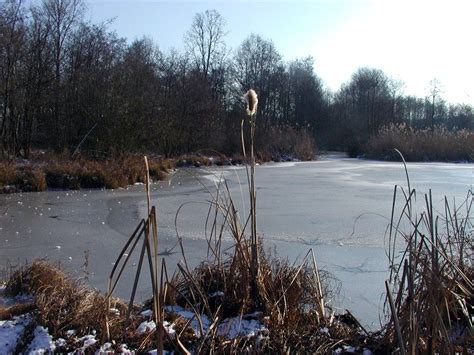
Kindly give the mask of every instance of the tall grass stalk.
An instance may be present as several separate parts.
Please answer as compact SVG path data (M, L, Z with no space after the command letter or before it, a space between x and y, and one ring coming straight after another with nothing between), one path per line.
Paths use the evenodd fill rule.
M254 144L256 125L256 118L258 99L256 92L251 88L244 96L247 103L247 108L246 110L250 126L250 175L246 164L247 179L249 185L250 207L251 235L251 264L252 286L252 293L257 301L259 297L258 290L259 266L259 258L257 228L256 203L255 167L256 164L255 159ZM247 162L246 148L244 137L244 120L242 120L241 127L242 151Z
M146 156L144 157L145 169L145 187L147 202L147 219L142 219L133 233L121 251L110 274L108 282L108 291L106 301L105 333L108 340L110 338L110 330L108 313L111 307L111 301L112 295L134 250L140 241L143 240L134 281L131 292L127 314L128 319L132 311L139 279L141 275L144 260L146 253L151 280L153 295L153 310L156 327L156 336L157 354L163 354L163 339L165 332L163 325L163 298L165 297L163 275L166 266L162 263L161 272L161 278L158 277L158 234L156 212L155 206L151 206L150 181L148 160Z

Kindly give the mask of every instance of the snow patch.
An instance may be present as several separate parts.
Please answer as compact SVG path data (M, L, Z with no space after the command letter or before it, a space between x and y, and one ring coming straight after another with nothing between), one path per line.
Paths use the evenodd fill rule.
M217 332L218 335L231 339L235 338L239 336L251 337L255 336L260 333L268 333L268 329L259 321L254 319L247 320L240 317L234 317L223 320L219 325Z
M157 355L157 350L155 349L150 351L147 353L150 355ZM174 352L166 351L168 350L163 350L163 355L170 355L174 354Z
M100 354L104 352L111 351L112 349L111 350L112 346L112 343L108 342L107 342L101 346L99 351L99 355Z
M205 314L201 314L199 318L201 319L202 326L202 330L204 334L201 334L201 326L199 321L194 312L188 311L183 308L183 307L175 305L174 306L168 305L163 308L168 312L177 314L183 318L190 321L189 325L194 332L197 337L200 337L206 333L210 326L211 322Z
M98 341L95 339L95 335L90 334L79 338L76 342L76 343L83 342L82 347L82 349L84 349L95 344Z
M146 322L142 322L138 327L137 330L136 330L138 334L141 334L153 331L156 327L156 325L154 321L148 321L150 322L144 321Z
M66 345L66 340L62 338L58 338L55 342L56 347L62 347Z
M255 312L255 313L242 316L243 317L235 317L224 319L219 325L217 329L217 335L232 339L239 336L252 337L261 334L268 334L268 329L258 320L249 318L261 316L261 312ZM202 336L199 321L194 313L179 306L173 306L167 305L164 309L168 312L178 314L183 318L190 321L189 327L190 326L198 337ZM203 331L205 334L211 325L210 319L205 314L200 315Z
M109 311L111 314L118 316L120 316L120 311L116 308L110 308Z
M31 314L27 314L12 318L14 320L0 321L0 350L6 354L14 353L17 346L22 340L26 327L31 323L32 319Z
M55 352L56 346L52 340L52 336L48 333L48 329L41 326L37 326L34 331L34 337L32 341L29 345L26 351L27 354L36 355L41 355Z
M217 297L222 297L224 296L224 292L220 291L215 291L217 292L214 292L210 294L209 295L210 298Z
M140 313L140 315L145 317L149 317L153 315L153 311L149 309L145 310Z
M326 327L324 327L319 330L320 333L330 335L329 333L329 329Z
M127 345L126 344L122 344L118 347L117 352L123 355L130 355L135 354L135 351L133 351L133 352L129 350Z

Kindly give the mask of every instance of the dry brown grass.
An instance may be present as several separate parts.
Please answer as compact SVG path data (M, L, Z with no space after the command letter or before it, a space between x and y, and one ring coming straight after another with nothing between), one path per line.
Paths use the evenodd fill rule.
M136 330L138 326L144 319L139 313L140 307L134 306L130 318L126 319L127 305L122 301L115 298L111 299L111 306L114 310L108 310L106 296L98 291L91 288L79 280L74 280L56 266L43 260L39 260L15 272L8 281L6 287L6 294L13 296L20 294L29 294L34 296L34 304L18 305L11 309L4 310L3 316L20 312L29 312L33 311L35 323L45 326L54 339L61 338L67 339L66 345L57 351L74 351L77 347L75 339L88 334L96 333L96 339L101 340L95 346L89 347L87 351L93 353L99 344L105 342L106 334L106 312L108 312L108 323L115 349L121 344L125 343L137 349L150 342L147 338L148 334L137 334ZM75 330L75 337L70 337L66 334L68 330Z
M49 154L42 156L35 156L30 162L6 162L0 163L0 192L37 191L42 191L48 188L72 189L89 188L113 188L124 187L139 182L145 182L142 164L142 156L130 154L117 159L92 160L80 157L73 160L66 156ZM150 177L154 180L161 180L165 179L170 170L174 168L174 160L159 158L150 158Z
M145 180L142 164L142 156L134 155L128 155L119 159L108 159L101 161L93 161L84 159L70 160L57 160L49 163L45 168L49 187L76 189L81 188L113 188L124 187L139 182L143 183ZM171 160L158 158L160 159L150 159L150 175L153 180L163 180L173 165Z
M96 307L103 302L97 293L79 284L74 282L58 269L52 265L44 261L36 261L30 266L24 268L14 274L12 278L8 281L6 291L10 294L26 293L35 296L35 303L38 309L38 319L40 323L45 325L55 334L62 334L69 329L77 329L82 333L86 333L95 329L101 322L100 317L105 307Z
M399 160L399 157L394 148L398 149L404 156L407 161L474 161L474 132L467 130L462 130L453 132L441 127L437 127L432 131L429 129L417 130L403 124L401 125L393 125L384 128L368 142L366 150L367 157L372 158L388 160Z
M46 181L44 172L39 168L24 164L16 164L12 162L0 162L0 193L16 192L21 191L25 192L42 191L46 189Z
M16 316L26 313L34 311L36 307L33 303L27 302L29 303L22 303L13 305L9 307L4 307L0 306L0 320L9 320Z
M278 127L272 126L260 134L264 135L257 138L256 154L259 161L279 161L286 158L293 158L305 161L313 160L316 155L315 143L309 132L303 128L298 129L288 126Z
M435 211L431 191L424 196L424 208L420 211L416 211L416 191L410 187L410 182L408 178L408 189L404 190L398 186L395 190L389 244L389 254L391 265L391 274L387 284L387 297L386 307L389 318L384 330L384 343L391 349L399 349L401 353L421 353L425 354L438 353L442 354L469 353L474 347L473 319L474 313L474 270L472 262L474 254L474 242L472 236L472 223L470 215L473 202L473 192L469 191L465 201L458 204L450 204L446 198L441 214ZM395 212L397 191L402 191L403 197L398 216ZM397 256L400 241L404 243L405 249ZM410 227L402 231L400 227L404 223Z

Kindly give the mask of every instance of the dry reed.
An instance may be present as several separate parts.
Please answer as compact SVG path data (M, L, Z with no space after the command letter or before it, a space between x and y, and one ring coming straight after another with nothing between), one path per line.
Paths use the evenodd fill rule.
M466 352L473 347L473 318L474 291L473 287L474 271L472 263L474 245L472 235L472 223L470 218L473 196L471 190L459 206L454 201L451 205L445 197L442 214L437 214L431 191L423 197L424 208L418 212L416 201L416 190L411 188L407 169L407 190L399 186L395 187L389 241L389 254L391 269L391 275L386 285L389 308L389 320L384 329L384 341L388 348L398 348L401 353L445 353ZM397 192L403 195L399 215L395 213L397 197ZM400 254L396 253L401 243L405 245ZM401 230L402 223L408 226L408 230Z

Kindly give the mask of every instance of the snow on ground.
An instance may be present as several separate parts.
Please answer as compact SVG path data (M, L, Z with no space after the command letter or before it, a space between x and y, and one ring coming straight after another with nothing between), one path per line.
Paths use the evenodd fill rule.
M82 337L77 340L77 343L81 343L82 341L82 345L81 350L84 350L90 346L94 345L97 341L95 337L95 335L89 334Z
M371 355L373 354L371 350L367 349L366 348L362 349L362 354L360 348L356 348L352 346L344 345L342 348L340 347L334 350L333 353L334 355L351 353L355 353L365 355Z
M179 315L183 318L187 320L191 320L189 327L193 330L197 337L200 337L206 333L210 326L211 322L207 316L203 314L199 317L201 320L203 333L201 333L201 326L199 321L194 312L186 310L183 307L175 305L174 306L168 305L164 307L165 311L175 313Z
M209 294L210 299L211 298L218 297L222 297L224 296L224 292L220 291L216 291L216 292Z
M217 335L230 339L238 337L269 336L269 331L259 319L262 313L257 312L252 314L229 318L222 320L217 329ZM34 319L30 313L15 317L11 320L0 321L0 354L7 354L14 353L17 348L24 339L27 329ZM48 329L38 325L33 331L33 340L26 347L26 354L40 355L51 353L66 345L66 340L59 338L54 340L48 332ZM207 333L211 325L211 320L203 314L197 317L195 313L177 305L168 305L164 307L166 311L174 313L189 321L189 325L198 338ZM0 286L0 306L7 306L20 303L30 302L34 299L29 296L19 296L12 298L4 296L5 287ZM83 352L98 342L95 332L76 339L76 351ZM139 334L148 333L155 329L157 324L152 320L141 322L136 331ZM344 346L335 350L334 354L355 352L359 350L349 346ZM175 336L174 324L165 321L163 325L167 333L171 336ZM115 349L123 354L133 354L134 350L129 350L126 344L122 344ZM96 353L99 354L111 351L112 343L104 343ZM144 317L152 317L152 310L145 310L140 314ZM68 338L75 337L75 330L69 330L66 334ZM209 296L213 297L221 297L223 293L219 291ZM363 348L363 354L368 355L372 353L368 350ZM148 354L156 354L156 350L152 350ZM321 332L329 332L324 327ZM165 351L165 355L173 353Z
M154 321L144 321L146 322L142 322L138 327L137 330L136 330L138 334L141 334L152 331L156 328L156 325Z
M32 321L32 316L29 314L19 316L15 317L12 320L0 321L0 348L2 352L6 354L10 354L14 353L16 348L21 342L23 340L23 336L27 327Z
M234 317L225 319L221 321L217 329L217 335L232 339L241 336L251 337L260 334L268 334L268 329L259 320L253 319L249 319L257 314L252 314L248 315L245 315L241 317ZM164 307L166 311L175 313L187 320L191 320L189 325L195 332L196 336L200 337L201 333L200 324L194 312L189 311L179 306L168 306L170 305ZM207 316L203 314L204 315L200 315L204 334L207 332L211 324L211 322Z
M56 348L55 344L52 340L52 336L48 334L48 329L41 326L37 326L34 331L34 337L32 341L27 348L26 353L32 355L39 355L53 353Z
M155 349L150 351L147 353L150 355L157 355L157 350ZM163 353L163 355L171 355L175 353L173 352L172 352L164 350Z
M0 285L0 306L4 307L8 307L15 304L20 304L24 303L33 302L34 301L34 297L29 295L25 295L21 294L14 297L6 297L5 294L5 289L6 289L4 285Z
M150 321L145 321L141 323L138 327L136 331L139 335L140 334L146 333L152 331L156 328L156 323L152 320ZM174 324L167 322L169 321L164 321L163 324L165 330L168 334L169 335L173 337L175 334Z
M259 321L254 319L244 319L241 317L234 317L223 320L219 325L217 332L218 335L231 339L235 338L239 336L252 337L257 335L261 333L268 333L268 329Z
M108 351L112 351L112 346L113 344L109 342L107 342L101 346L99 350L99 354L104 353L106 353Z
M150 309L148 309L143 311L139 314L142 316L147 317L151 317L153 315L153 311Z

